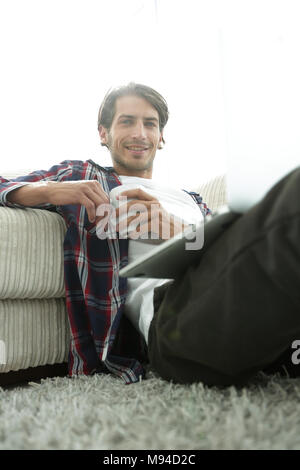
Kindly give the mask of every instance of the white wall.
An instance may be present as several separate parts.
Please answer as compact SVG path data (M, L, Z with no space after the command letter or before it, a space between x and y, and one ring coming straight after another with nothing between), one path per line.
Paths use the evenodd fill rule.
M0 43L1 47L0 102L0 153L1 157L0 172L17 168L45 169L64 159L93 159L104 165L110 165L109 154L100 146L97 130L97 115L100 102L109 87L133 80L152 86L166 97L170 110L170 119L165 130L166 148L157 153L154 177L161 180L167 175L172 183L184 187L194 187L211 177L226 172L226 151L219 41L219 28L225 24L245 24L253 32L258 22L269 28L270 22L295 22L297 1L242 0L231 1L199 0L0 0Z

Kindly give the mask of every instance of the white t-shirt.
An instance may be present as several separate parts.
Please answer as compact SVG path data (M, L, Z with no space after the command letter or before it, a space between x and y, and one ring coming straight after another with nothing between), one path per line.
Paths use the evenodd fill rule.
M188 224L193 224L198 223L204 218L198 206L191 196L184 191L162 185L150 179L128 176L119 176L122 185L117 187L112 190L110 195L112 205L117 206L116 195L124 191L131 189L140 188L158 199L163 208L169 213L181 219ZM153 299L154 288L155 288L169 281L165 279L150 279L128 278L128 289L125 307L125 313L135 327L144 337L148 345L148 335L150 324L154 314ZM133 240L129 239L129 246L128 259L129 263L153 249L153 245L149 239L146 244L143 240Z

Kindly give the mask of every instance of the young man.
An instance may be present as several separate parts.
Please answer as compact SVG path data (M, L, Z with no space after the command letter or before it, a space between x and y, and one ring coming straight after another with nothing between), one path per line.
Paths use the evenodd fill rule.
M0 204L14 207L25 206L45 208L55 208L64 218L68 227L64 243L64 262L67 309L71 328L71 341L69 359L69 375L90 374L99 371L110 371L122 377L127 383L137 381L144 372L138 358L145 359L144 348L153 314L153 290L165 280L129 281L119 278L119 271L128 261L150 249L151 244L127 238L97 237L97 225L103 220L95 214L110 202L110 193L120 185L124 196L129 197L128 212L137 201L140 207L138 232L142 235L151 231L152 226L157 228L157 238L165 238L166 226L169 238L180 232L189 223L193 223L210 212L198 194L172 189L155 184L151 179L154 159L157 151L164 144L163 131L168 119L167 104L160 94L148 87L136 84L131 84L108 92L99 110L98 127L102 145L108 146L114 167L104 168L91 161L65 161L47 171L40 171L12 181L2 179L0 189ZM129 215L125 225L130 226L136 216Z
M172 193L151 183L152 167L156 151L163 142L163 131L168 115L165 102L154 90L140 86L131 86L108 94L99 112L99 131L102 144L110 149L114 168L102 168L92 162L65 162L47 172L40 172L26 178L26 182L43 180L23 187L17 182L3 182L0 202L4 204L55 205L68 224L65 246L66 296L72 334L69 365L70 375L108 370L122 376L126 382L136 381L143 372L140 362L136 360L139 355L136 338L147 344L147 351L151 366L165 379L185 383L200 381L208 385L244 384L259 370L278 370L283 364L291 370L294 341L300 339L299 252L300 228L300 169L295 170L273 187L262 201L232 224L205 252L198 266L190 267L180 279L168 283L158 280L157 284L135 284L118 277L118 270L147 246L135 240L107 238L101 240L96 236L97 208L107 204L109 192L122 183L131 207L135 202L143 203L141 233L149 232L154 218L160 237L167 223L172 237L196 216L203 217L210 212L197 194ZM175 209L180 206L190 210L188 220L182 221ZM166 194L173 200L167 211L158 196ZM133 355L132 361L128 359L130 348ZM129 328L130 324L136 325L134 331ZM126 224L133 222L130 216ZM158 210L151 211L153 204ZM137 184L141 187L127 188ZM173 220L170 213L178 217ZM139 332L135 337L131 331Z

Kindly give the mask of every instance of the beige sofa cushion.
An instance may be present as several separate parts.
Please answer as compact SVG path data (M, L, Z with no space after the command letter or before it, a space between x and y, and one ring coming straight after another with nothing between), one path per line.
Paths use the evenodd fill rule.
M56 213L39 209L17 209L0 207L0 280L0 299L26 298L30 299L45 298L58 298L65 296L63 269L63 242L66 230L65 221Z
M65 299L50 299L26 300L22 299L4 300L0 300L0 338L5 347L5 364L0 364L0 373L5 372L43 365L59 363L67 361L69 349L70 330L66 312Z
M202 197L204 202L207 204L210 209L214 212L219 208L227 204L226 175L220 175L209 181L199 186L196 190Z

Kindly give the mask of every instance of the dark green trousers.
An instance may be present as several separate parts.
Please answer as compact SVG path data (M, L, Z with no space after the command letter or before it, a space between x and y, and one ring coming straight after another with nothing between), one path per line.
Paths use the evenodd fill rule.
M199 265L189 268L181 278L156 289L154 298L155 312L149 331L148 353L151 367L163 378L181 383L202 382L207 385L223 386L245 384L260 370L269 370L284 363L297 369L300 375L299 367L292 365L292 342L300 339L300 167L284 178L271 189L261 202L239 218L205 251Z

